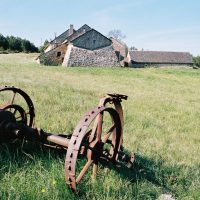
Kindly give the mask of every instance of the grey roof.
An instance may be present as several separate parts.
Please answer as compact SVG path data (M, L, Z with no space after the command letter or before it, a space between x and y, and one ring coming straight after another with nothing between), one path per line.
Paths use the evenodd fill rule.
M104 35L98 31L92 28L89 28L91 29L85 32L83 32L76 37L75 37L71 40L69 41L74 41L83 35L92 31L94 31L98 33L103 37L110 41L111 43L112 41L112 40Z
M67 38L66 37L67 41L73 41L74 40L85 33L91 30L92 30L92 28L85 24L86 25L84 25L81 27L71 35Z
M52 39L51 43L61 43L65 41L65 40L70 41L71 41L83 34L88 31L91 30L91 27L90 27L86 24L84 25L77 30L77 31L73 29L73 33L74 34L70 35L70 31L69 29L64 32L58 36L53 40Z
M155 51L129 51L130 57L132 62L139 63L145 63L170 64L191 64L193 63L192 56L190 53L186 52L173 52Z
M66 41L66 38L70 36L70 32L69 29L67 30L58 36L53 40L52 39L51 43L62 43L65 39Z

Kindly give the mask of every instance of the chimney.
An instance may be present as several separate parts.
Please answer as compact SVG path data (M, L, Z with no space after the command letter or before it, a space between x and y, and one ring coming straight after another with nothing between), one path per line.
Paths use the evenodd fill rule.
M74 30L73 24L70 24L69 35L72 35L73 33L73 28Z

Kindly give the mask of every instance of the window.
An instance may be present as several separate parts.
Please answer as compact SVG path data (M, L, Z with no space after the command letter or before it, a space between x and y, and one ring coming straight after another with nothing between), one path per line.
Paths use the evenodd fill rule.
M93 40L93 44L97 43L96 42L96 40Z
M115 51L116 55L118 59L119 61L120 59L120 52L119 51Z
M61 56L61 52L57 52L57 57L60 57Z

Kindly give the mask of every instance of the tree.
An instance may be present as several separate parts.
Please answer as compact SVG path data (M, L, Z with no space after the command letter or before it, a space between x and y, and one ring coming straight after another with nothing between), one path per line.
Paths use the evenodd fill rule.
M193 60L195 67L200 68L200 56L195 56L197 57L193 57Z
M39 50L42 54L47 47L48 47L49 43L48 39L47 41L46 39L43 44L39 49Z
M126 34L125 36L121 31L122 30L116 29L114 29L110 31L109 30L108 37L112 37L120 41L121 41L126 38Z
M22 52L22 46L21 48L22 39L21 38L12 36L8 36L7 38L9 45L9 49L13 51Z
M31 52L31 43L27 40L22 40L21 46L24 53L25 52Z
M38 52L38 48L34 46L31 42L25 39L23 41L22 39L21 45L23 52L29 53L30 52Z
M38 52L38 48L32 43L29 41L25 39L21 39L20 37L8 36L5 38L8 44L8 48L6 48L10 50L9 51L19 52L23 52L27 53L32 52Z
M133 50L138 50L136 47L132 46L128 49Z
M0 36L0 48L4 49L2 50L7 50L9 47L9 45L7 40L1 33Z

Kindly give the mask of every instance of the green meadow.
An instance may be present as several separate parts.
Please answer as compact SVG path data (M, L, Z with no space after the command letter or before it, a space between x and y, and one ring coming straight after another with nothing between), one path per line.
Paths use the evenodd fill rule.
M95 183L90 179L90 169L87 177L79 184L80 194L74 194L66 185L64 179L64 164L65 154L42 148L39 144L22 141L6 144L0 144L0 199L26 200L33 199L118 199L136 199L140 200L149 199L158 199L161 194L171 194L175 199L187 200L200 199L200 71L189 68L149 68L143 69L121 68L82 68L78 67L68 68L52 66L51 67L38 65L35 60L38 54L9 54L0 56L0 85L16 86L28 93L34 104L36 112L36 126L53 133L72 133L80 118L89 110L98 104L100 98L108 93L118 93L128 95L128 101L123 101L124 117L124 147L127 152L135 152L135 162L131 169L124 167L118 168L110 164L104 166L100 165Z

